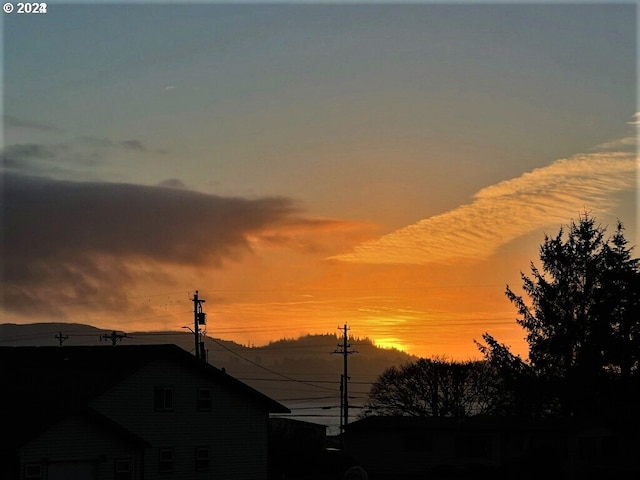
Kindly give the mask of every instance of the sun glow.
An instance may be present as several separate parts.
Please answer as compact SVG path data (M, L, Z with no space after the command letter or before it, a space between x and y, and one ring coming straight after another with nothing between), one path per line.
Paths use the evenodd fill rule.
M394 349L404 351L406 352L406 346L402 343L400 339L393 337L389 337L387 338L376 338L374 341L375 346L380 348L387 349Z

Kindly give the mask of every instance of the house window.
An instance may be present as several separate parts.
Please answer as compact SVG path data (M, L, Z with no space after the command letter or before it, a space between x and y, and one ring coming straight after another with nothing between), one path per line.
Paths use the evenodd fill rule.
M209 388L198 388L197 397L197 410L202 411L212 411L212 390Z
M173 449L164 448L159 450L159 462L158 469L160 473L167 473L173 471Z
M492 454L492 440L490 436L486 435L462 435L456 439L455 449L456 447L456 456L460 458L487 459L491 458Z
M404 451L409 452L429 452L433 451L433 443L431 435L420 432L406 432L403 437L403 447Z
M155 387L154 394L154 409L157 411L172 411L174 408L174 391L172 387Z
M132 480L131 463L131 459L115 459L115 474L114 476L115 480Z
M598 457L598 437L583 437L579 439L578 448L578 452L580 460L591 463L596 461Z
M614 436L604 436L602 439L602 456L603 460L612 460L617 459L620 451L620 441L618 437Z
M40 464L26 464L24 468L24 475L25 479L42 479L42 468Z
M197 447L195 454L195 471L204 471L209 470L210 464L210 451L209 447Z
M504 445L503 447L506 451L510 452L515 455L522 455L525 450L525 440L523 432L513 432L505 435L502 441Z

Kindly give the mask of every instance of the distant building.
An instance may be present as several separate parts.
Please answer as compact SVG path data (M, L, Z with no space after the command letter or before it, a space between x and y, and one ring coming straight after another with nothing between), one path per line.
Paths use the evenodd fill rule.
M327 426L289 418L270 418L269 435L270 461L271 475L273 479L292 478L297 479L306 478L341 479L348 468L354 464L344 455L342 451L328 447Z
M5 419L0 438L0 478L4 480L32 479L51 480L98 480L191 479L222 478L232 480L266 480L268 473L268 413L289 413L287 408L220 370L196 358L175 345L146 346L54 347L0 347L0 376L2 383L0 407Z
M288 418L281 418L275 417L270 419L269 424L269 435L271 447L292 455L308 454L306 453L316 454L323 451L326 447L327 438L326 433L327 427L325 425Z
M285 478L310 468L313 464L317 464L322 457L326 447L326 426L289 418L276 418L270 418L269 425L269 443L271 476L278 479Z
M524 419L488 417L481 416L458 419L446 417L395 417L373 416L350 423L345 431L345 449L355 462L378 479L451 478L483 478L488 475L492 478L529 479L544 477L569 479L598 478L640 478L640 461L636 455L640 446L640 433L637 425L612 425L596 421L552 420L537 421Z

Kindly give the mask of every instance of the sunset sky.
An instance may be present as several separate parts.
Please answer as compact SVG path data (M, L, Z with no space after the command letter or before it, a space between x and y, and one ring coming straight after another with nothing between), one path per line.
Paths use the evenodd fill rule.
M48 4L47 15L3 15L3 141L2 168L3 296L0 323L66 321L125 331L171 329L192 325L194 290L205 300L208 335L254 346L309 333L337 333L346 321L352 334L423 356L442 355L457 359L480 357L473 341L487 331L525 357L524 333L515 322L517 312L504 295L507 283L517 291L544 238L587 211L612 232L619 217L633 246L640 238L637 220L637 15L635 4L392 3L154 4Z

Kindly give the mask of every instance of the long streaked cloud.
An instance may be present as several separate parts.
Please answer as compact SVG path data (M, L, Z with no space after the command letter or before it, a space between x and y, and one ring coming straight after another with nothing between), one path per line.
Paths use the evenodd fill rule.
M167 268L200 267L213 268L251 249L251 239L264 230L273 230L278 225L294 224L299 221L296 207L290 199L278 197L251 199L214 196L183 189L111 183L61 181L6 173L4 183L0 223L2 227L2 263L4 307L15 311L36 305L54 311L56 306L75 301L99 298L104 308L124 310L125 289L136 282L134 265L163 266Z
M152 151L137 139L130 139L118 141L107 138L88 137L84 136L55 143L32 143L12 144L5 147L0 155L0 163L4 171L17 174L26 175L44 176L61 179L83 179L95 177L97 172L116 159L127 162L132 154L138 156L148 153L157 154L162 151Z
M6 128L24 129L48 132L60 133L62 130L55 126L48 124L31 120L21 118L10 115L3 115L2 118L5 129Z
M614 194L636 188L637 159L635 153L621 152L596 152L559 160L545 167L533 170L513 179L501 182L483 189L476 193L472 202L440 215L430 217L386 235L357 245L352 252L330 257L341 261L380 264L418 264L441 263L457 260L482 260L494 254L499 247L525 234L553 225L565 224L586 209L595 213L611 211L616 205Z

